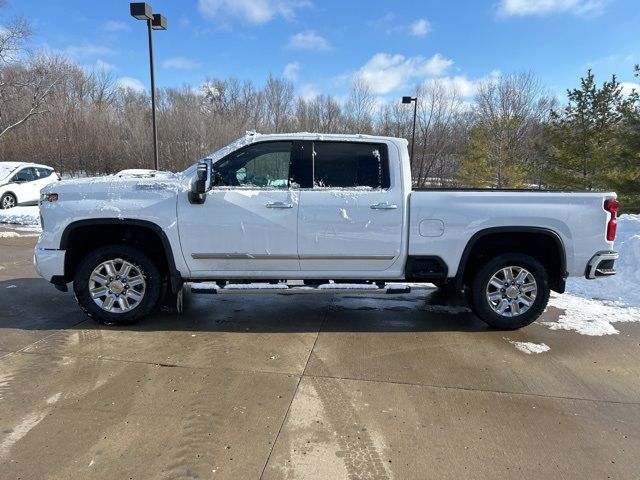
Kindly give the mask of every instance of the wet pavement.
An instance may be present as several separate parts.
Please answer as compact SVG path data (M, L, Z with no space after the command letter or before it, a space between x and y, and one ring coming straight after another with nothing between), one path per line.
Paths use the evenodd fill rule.
M36 275L30 262L35 238L0 237L0 479L287 479L640 478L640 323L616 324L620 335L589 337L536 324L514 333L491 330L462 307L462 299L430 289L414 289L411 294L379 297L356 295L277 295L189 296L184 314L160 312L131 327L104 327L84 317L70 293L60 293ZM514 348L513 341L548 344L550 351L528 355ZM555 321L561 312L551 307L542 320Z

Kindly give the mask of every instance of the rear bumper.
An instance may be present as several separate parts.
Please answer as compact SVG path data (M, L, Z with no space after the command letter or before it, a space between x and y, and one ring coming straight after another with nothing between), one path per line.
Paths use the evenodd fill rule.
M48 281L58 285L64 277L65 255L65 250L57 250L37 248L34 251L34 266L37 273Z
M614 267L615 262L618 258L618 253L613 251L602 251L595 254L590 260L587 265L585 276L588 279L594 279L600 277L615 275L616 271Z

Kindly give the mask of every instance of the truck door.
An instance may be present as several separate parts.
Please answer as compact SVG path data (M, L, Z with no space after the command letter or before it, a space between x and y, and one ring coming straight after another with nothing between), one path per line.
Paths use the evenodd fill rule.
M178 219L180 238L185 260L194 277L234 276L234 271L239 276L246 276L246 272L256 272L256 276L268 276L270 272L299 271L297 244L298 188L292 178L293 166L300 154L302 142L282 141L271 141L252 144L231 153L214 164L215 179L203 205L189 204L186 191L178 200Z
M307 149L313 180L312 188L301 190L298 235L298 248L302 271L384 271L390 275L401 275L403 266L395 262L400 258L403 230L403 199L402 184L399 174L391 175L389 162L400 162L394 145L391 156L387 143L316 141ZM400 172L396 166L391 172Z

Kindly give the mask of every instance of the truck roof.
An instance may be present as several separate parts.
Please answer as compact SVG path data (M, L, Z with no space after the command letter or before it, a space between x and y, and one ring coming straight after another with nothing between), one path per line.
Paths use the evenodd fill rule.
M289 133L261 134L254 131L247 131L245 135L230 144L223 147L219 150L211 153L204 158L209 158L215 162L228 154L245 146L254 143L265 141L298 139L303 140L322 140L375 142L388 141L397 145L401 148L406 148L408 141L403 138L367 135L363 134L332 134L303 132Z
M289 139L293 138L297 139L318 140L325 140L372 141L387 141L400 142L406 145L409 142L403 138L362 134L332 134L313 132L295 132L287 133L265 134L254 132L247 132L245 137L254 137L253 141L269 140L276 139Z

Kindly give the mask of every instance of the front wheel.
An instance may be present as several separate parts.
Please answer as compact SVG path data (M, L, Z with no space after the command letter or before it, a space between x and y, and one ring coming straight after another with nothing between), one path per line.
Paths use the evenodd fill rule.
M17 204L17 200L15 196L10 193L6 193L1 196L0 201L0 208L3 209L7 209L15 207Z
M135 323L153 310L159 301L162 283L162 277L156 265L144 254L138 250L125 245L107 245L90 252L80 263L74 277L74 291L78 302L87 315L105 324L112 325L123 325Z
M547 273L543 265L533 257L523 254L511 253L498 256L488 262L476 272L466 292L467 300L471 309L479 318L492 327L511 330L520 328L528 325L535 321L543 312L548 302L550 292Z

